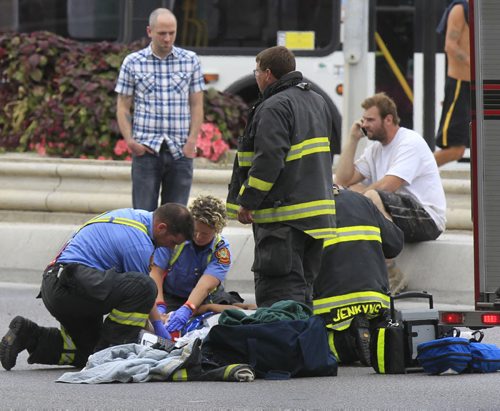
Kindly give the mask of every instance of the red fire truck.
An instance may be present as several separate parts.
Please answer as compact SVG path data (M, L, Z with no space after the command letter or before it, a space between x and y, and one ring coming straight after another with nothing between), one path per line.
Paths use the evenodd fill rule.
M474 297L475 311L440 311L440 322L446 325L479 328L500 325L500 25L500 2L496 0L469 0L469 19L471 54L471 87L472 103L471 148L472 210L474 242Z

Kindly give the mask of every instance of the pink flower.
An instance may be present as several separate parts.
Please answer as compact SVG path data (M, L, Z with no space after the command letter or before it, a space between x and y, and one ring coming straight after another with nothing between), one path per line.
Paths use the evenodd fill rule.
M42 137L40 142L35 144L35 146L36 150L39 155L44 156L46 155L46 141L45 136L42 136Z
M200 130L197 141L197 149L201 152L201 156L209 159L212 161L217 161L220 159L221 155L225 153L229 148L228 144L222 139L222 134L219 129L215 124L211 123L203 123Z
M114 154L118 156L121 156L126 153L131 153L125 140L121 139L117 141L113 150Z
M213 161L218 161L223 154L227 151L229 150L229 145L221 138L220 138L215 141L214 141L212 145L213 151L209 159Z
M46 146L40 143L38 144L36 144L36 149L37 153L41 156L45 156L46 154Z

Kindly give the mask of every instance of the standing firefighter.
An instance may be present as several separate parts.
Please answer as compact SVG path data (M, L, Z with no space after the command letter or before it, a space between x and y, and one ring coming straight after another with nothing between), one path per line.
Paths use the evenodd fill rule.
M320 273L315 282L313 308L314 314L323 316L328 326L330 347L339 361L347 363L359 360L365 365L369 365L369 320L378 317L389 305L389 292L388 274L385 258L395 258L401 251L404 244L404 233L380 212L371 200L361 194L348 190L340 190L334 186L337 216L337 237L326 241L322 261Z
M156 246L173 247L192 237L193 223L189 211L182 205L168 203L153 212L131 209L115 210L95 217L82 226L43 273L41 296L47 309L61 324L61 329L42 327L25 318L18 316L11 321L9 330L0 343L0 358L2 366L8 371L15 366L17 355L26 348L29 353L28 363L70 365L81 367L85 364L89 355L108 346L136 342L139 332L145 326L149 313L157 334L168 337L154 304L157 292L154 281L148 275L150 262Z
M305 83L300 72L295 71L295 57L287 48L278 46L267 49L257 55L254 74L263 99L252 109L244 135L240 140L227 202L229 216L236 217L243 224L253 223L255 243L254 274L257 306L269 306L277 301L287 299L312 305L312 285L319 271L324 239L334 236L335 218L335 206L332 190L331 161L329 143L332 121L326 102Z

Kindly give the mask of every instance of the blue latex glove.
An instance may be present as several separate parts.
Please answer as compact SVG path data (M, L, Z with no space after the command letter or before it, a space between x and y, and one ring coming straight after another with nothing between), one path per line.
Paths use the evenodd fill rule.
M166 314L167 310L167 308L165 304L163 303L156 303L157 309L160 314Z
M172 313L166 327L167 331L170 332L182 329L192 315L192 310L188 306L184 305Z
M151 322L155 331L155 334L163 338L167 339L172 340L172 338L165 326L161 320L156 320Z

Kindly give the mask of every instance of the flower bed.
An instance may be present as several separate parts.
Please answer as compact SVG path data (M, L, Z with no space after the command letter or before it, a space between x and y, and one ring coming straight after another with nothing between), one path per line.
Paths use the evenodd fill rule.
M146 39L129 44L104 42L87 44L67 39L48 32L4 33L0 35L0 151L37 151L41 154L53 156L98 159L130 159L130 154L120 135L116 119L116 96L114 89L120 66L126 54L146 46ZM245 124L247 106L240 98L210 89L205 92L205 121L217 125L220 134L212 130L210 140L213 146L209 151L206 147L208 137L201 132L201 153L213 159L219 159L224 146L233 147Z

